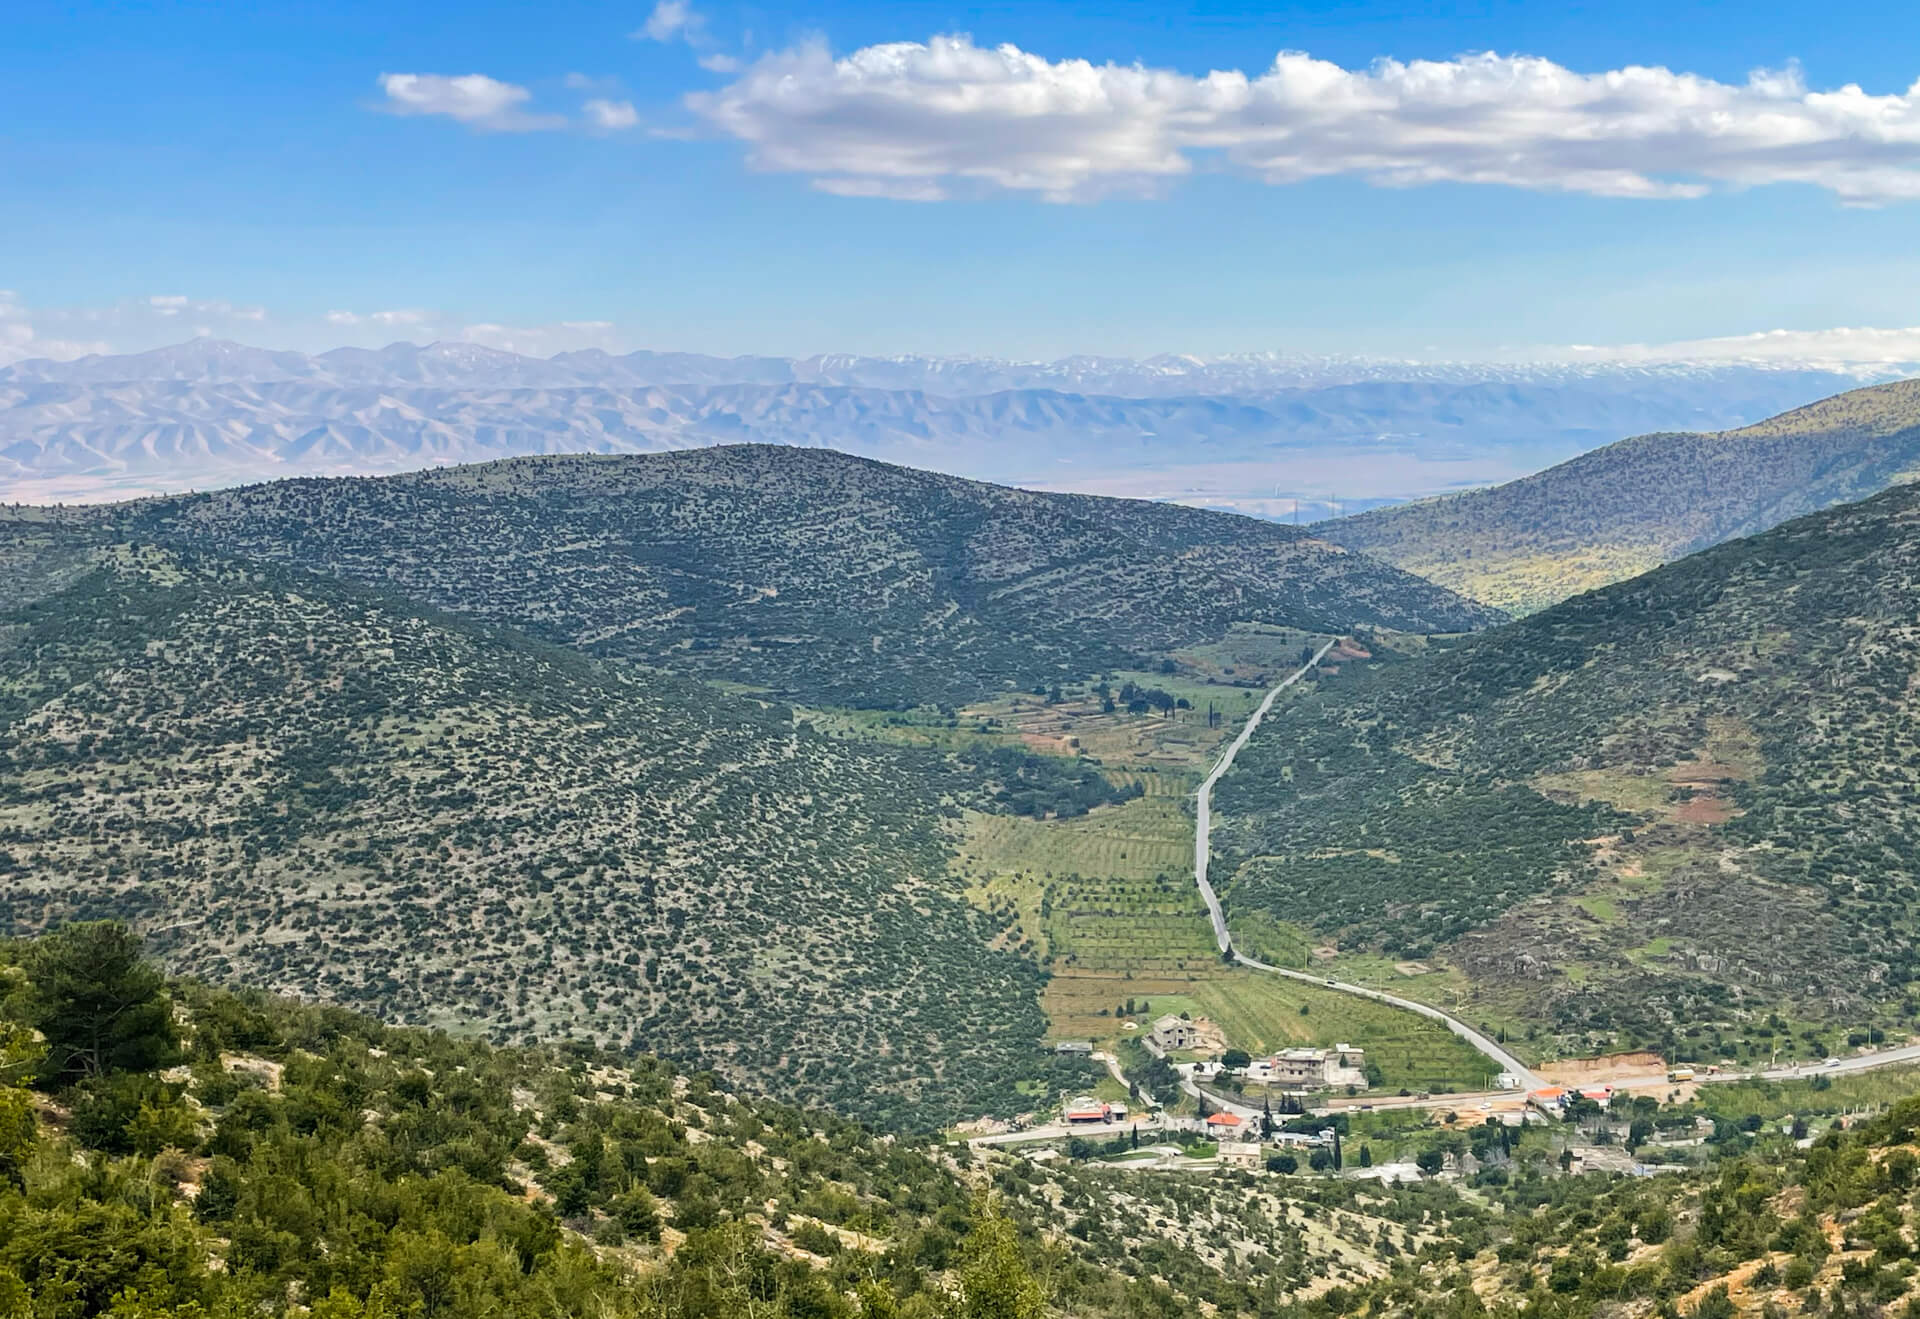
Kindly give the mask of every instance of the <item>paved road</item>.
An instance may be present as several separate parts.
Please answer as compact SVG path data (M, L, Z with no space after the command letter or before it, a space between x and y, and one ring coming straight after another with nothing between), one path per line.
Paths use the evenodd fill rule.
M1140 1104L1150 1107L1156 1102L1154 1094L1144 1087L1136 1087L1126 1076L1117 1057L1105 1051L1094 1051L1091 1056L1094 1060L1103 1064L1113 1079L1122 1086L1137 1091Z
M1755 1074L1758 1078L1772 1080L1802 1079L1821 1074L1829 1075L1868 1071L1883 1067L1916 1062L1920 1062L1920 1043L1840 1058L1831 1064L1804 1064L1795 1066L1764 1069Z
M1547 1085L1546 1081L1498 1043L1467 1024L1430 1005L1371 988L1264 963L1233 950L1222 907L1208 877L1211 822L1211 794L1281 692L1301 680L1336 644L1328 641L1309 662L1272 688L1198 788L1195 848L1195 881L1207 908L1218 948L1241 965L1371 1000L1421 1015L1441 1024L1516 1078L1526 1091ZM1748 1079L1789 1080L1866 1071L1920 1061L1920 1043L1841 1058L1830 1066L1825 1064L1778 1067L1751 1072L1724 1071L1700 1081L1724 1082ZM1424 1103L1435 1106L1483 1096L1444 1096ZM1634 1083L1651 1087L1666 1083L1661 1079Z
M1220 902L1208 879L1212 789L1232 764L1280 693L1297 682L1326 655L1335 643L1330 641L1307 663L1271 690L1200 786L1197 796L1195 855L1196 883L1209 912L1218 948L1242 965L1369 999L1425 1016L1442 1024L1503 1069L1517 1077L1523 1087L1531 1089L1544 1084L1540 1077L1496 1042L1470 1026L1432 1006L1381 991L1266 964L1234 951Z
M1208 879L1211 814L1211 793L1216 783L1226 772L1281 692L1296 683L1329 652L1336 642L1330 640L1304 665L1270 690L1198 788L1195 849L1195 871L1198 888L1208 909L1217 944L1223 955L1231 949L1230 939L1221 905Z
M1291 969L1272 966L1235 952L1234 959L1242 965L1368 999L1418 1014L1440 1023L1471 1046L1517 1078L1524 1089L1534 1089L1546 1085L1545 1081L1511 1053L1480 1031L1428 1004L1362 986L1321 977Z

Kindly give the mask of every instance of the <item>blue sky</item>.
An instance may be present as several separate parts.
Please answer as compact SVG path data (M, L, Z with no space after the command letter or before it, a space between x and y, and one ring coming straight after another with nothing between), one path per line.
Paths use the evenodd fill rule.
M145 346L199 330L307 348L486 328L514 346L541 349L588 341L717 352L910 351L1016 355L1283 350L1455 356L1569 344L1664 343L1769 330L1920 325L1920 19L1911 4L1300 4L1283 6L812 4L781 8L702 3L660 21L647 4L29 4L12 12L0 109L0 328L12 323L12 353ZM1686 127L1697 84L1640 87L1626 109L1588 91L1436 108L1419 83L1366 74L1383 57L1504 79L1518 66L1452 64L1473 51L1539 57L1576 76L1653 65L1697 78L1755 126L1736 149ZM984 97L1059 96L1058 112L1032 120L956 99L941 69L890 67L852 87L827 56L969 33L955 60L993 72ZM1247 106L1196 81L1211 69L1266 74L1280 50L1301 51L1350 75L1354 95L1398 97L1397 128L1369 111L1327 124L1298 76ZM1160 71L1152 87L1115 86L1118 109L1081 114L1072 60ZM388 74L486 78L477 102L431 81L383 87ZM1777 107L1802 116L1808 140L1762 141ZM1875 99L1863 112L1811 101L1848 83ZM1003 83L990 49L1004 42L1033 58ZM1750 74L1798 66L1799 85L1753 92ZM1612 144L1615 125L1669 114L1643 141ZM1298 115L1308 131L1275 146L1274 114ZM1424 136L1437 123L1462 139L1436 154Z

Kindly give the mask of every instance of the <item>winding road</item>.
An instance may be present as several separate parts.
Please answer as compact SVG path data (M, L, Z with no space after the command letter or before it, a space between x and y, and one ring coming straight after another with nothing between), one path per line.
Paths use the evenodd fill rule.
M1307 662L1269 691L1198 788L1194 869L1199 890L1208 909L1218 947L1223 954L1230 952L1231 942L1221 905L1208 880L1209 848L1211 821L1211 793L1217 782L1228 770L1280 693L1300 681L1337 643L1330 640Z
M1422 1015L1441 1024L1514 1077L1524 1089L1538 1088L1546 1083L1515 1056L1480 1031L1430 1005L1362 986L1316 976L1305 972L1272 966L1234 950L1220 901L1208 878L1211 822L1211 794L1280 694L1303 678L1337 643L1329 641L1305 664L1271 689L1198 788L1194 866L1197 886L1207 908L1220 952L1243 966L1360 997Z

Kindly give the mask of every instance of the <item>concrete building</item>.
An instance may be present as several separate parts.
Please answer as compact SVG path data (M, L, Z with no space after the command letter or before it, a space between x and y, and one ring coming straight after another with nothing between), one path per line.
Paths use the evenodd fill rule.
M1262 1145L1256 1141L1223 1140L1218 1143L1219 1162L1224 1166L1255 1169L1260 1166Z
M1157 1047L1164 1051L1185 1051L1195 1048L1199 1038L1191 1021L1170 1014L1161 1016L1154 1024L1150 1038Z
M1106 1124L1114 1118L1113 1106L1089 1097L1082 1097L1068 1103L1064 1109L1064 1119L1070 1126ZM1124 1107L1120 1113L1124 1117Z
M1297 1048L1285 1050L1268 1058L1256 1060L1244 1070L1249 1081L1288 1090L1313 1090L1350 1085L1363 1087L1367 1085L1364 1051L1342 1042L1331 1049Z

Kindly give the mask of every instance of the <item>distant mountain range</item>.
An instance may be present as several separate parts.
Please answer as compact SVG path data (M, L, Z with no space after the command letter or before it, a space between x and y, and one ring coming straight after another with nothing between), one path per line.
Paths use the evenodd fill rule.
M1755 534L1801 514L1862 498L1920 475L1920 379L1854 390L1744 428L1717 433L1656 433L1623 440L1534 475L1497 487L1383 509L1319 525L1318 533L1502 608L1523 612L1625 578L1737 536Z
M26 501L207 488L287 475L381 473L536 453L641 453L744 441L826 447L982 479L1278 513L1338 495L1351 507L1507 479L1637 431L1736 427L1859 382L1835 371L1712 366L1443 366L1257 355L1228 358L1070 358L1044 363L921 357L714 358L692 354L571 352L542 360L458 342L303 354L202 339L142 354L21 362L0 370L0 491Z

